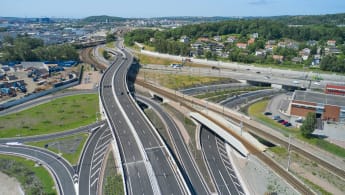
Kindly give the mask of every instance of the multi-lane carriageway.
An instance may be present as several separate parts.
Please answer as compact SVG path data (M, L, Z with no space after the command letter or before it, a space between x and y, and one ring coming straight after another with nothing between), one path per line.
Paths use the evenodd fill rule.
M139 109L130 97L127 86L127 79L126 77L128 69L132 62L132 56L124 50L121 50L123 58L119 57L114 62L105 72L102 78L100 88L101 103L110 127L117 142L122 162L122 169L124 173L125 189L128 194L190 194L186 184L174 160L171 156L163 143L153 129L142 116Z

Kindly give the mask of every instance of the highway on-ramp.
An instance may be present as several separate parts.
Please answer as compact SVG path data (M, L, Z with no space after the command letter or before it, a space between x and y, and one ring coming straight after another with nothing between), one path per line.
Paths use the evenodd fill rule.
M245 195L239 181L228 158L227 151L226 153L225 145L224 141L205 127L202 127L201 132L200 138L203 154L206 160L213 179L215 183L218 193L223 195L227 194L232 195Z
M151 100L151 99L140 96L137 96L137 100L152 107L162 118L166 124L168 132L171 136L174 147L176 150L175 154L179 159L182 166L182 172L186 174L187 178L185 179L190 182L191 188L192 193L200 195L205 194L210 194L210 190L208 188L203 176L202 175L199 170L194 159L190 153L186 144L183 140L181 133L177 126L171 117L163 110L159 104Z
M15 155L24 157L32 159L37 161L41 163L49 169L53 174L58 185L58 190L60 194L64 195L72 195L76 194L75 186L72 177L74 172L72 167L67 167L66 163L56 155L52 153L35 148L23 146L16 146L0 145L0 153L3 154Z
M98 186L100 178L101 167L103 166L105 154L112 138L110 130L108 126L109 125L105 125L94 131L92 135L89 138L87 142L80 161L79 172L79 194L88 195L96 195L98 191L99 186Z

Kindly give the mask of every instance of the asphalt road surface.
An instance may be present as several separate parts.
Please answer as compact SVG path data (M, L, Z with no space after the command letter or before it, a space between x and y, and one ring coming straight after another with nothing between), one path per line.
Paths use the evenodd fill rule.
M98 191L98 186L100 179L100 172L102 165L103 167L104 159L108 147L112 139L111 131L108 126L109 125L105 125L94 132L89 138L87 142L80 161L79 172L79 194L92 195L96 195Z
M125 174L127 190L128 194L152 194L155 187L150 185L155 185L148 176L149 169L145 169L145 165L151 165L161 194L186 194L183 183L185 181L177 175L177 169L173 164L174 159L169 157L165 147L159 140L154 131L143 117L135 103L130 99L130 95L126 87L127 72L132 62L132 55L123 49L124 58L118 57L114 64L106 71L102 80L101 90L101 94L104 106L106 110L112 126L115 131L115 135L120 146ZM130 122L127 121L120 111L119 104L122 107ZM147 158L141 154L141 146L144 148ZM131 124L136 132L134 135L129 126ZM135 138L136 134L140 140L138 144ZM117 98L119 105L117 105L115 98ZM150 162L145 162L147 160Z
M166 124L168 132L171 136L174 147L176 150L176 155L180 161L180 163L184 169L180 170L188 177L186 179L191 186L190 187L193 194L210 194L210 192L205 181L198 168L195 161L189 151L187 146L183 140L181 133L177 126L171 117L163 110L159 104L155 102L148 98L137 96L137 99L141 102L152 107L162 118Z
M0 153L5 154L16 155L30 158L35 160L41 163L45 166L49 168L53 174L57 182L59 188L58 191L62 194L68 195L72 195L76 194L74 183L72 178L74 171L72 167L67 167L66 163L56 155L52 153L39 150L35 148L23 146L14 146L0 145Z
M120 96L124 87L123 78L119 79L120 83L117 83L116 87L113 87L113 79L114 75L117 71L118 67L124 63L123 59L117 58L114 63L110 66L104 74L101 81L100 90L101 99L106 113L109 120L108 123L112 130L118 144L119 149L122 162L127 194L153 194L153 192L147 170L146 171L145 161L140 153L140 149L130 129L115 100L116 96ZM115 94L113 94L113 88L116 89Z
M238 181L237 177L229 160L226 150L224 141L204 126L201 129L201 138L200 138L203 154L207 162L208 167L217 189L218 193L224 195L228 194L231 195L244 195L244 193L239 181Z

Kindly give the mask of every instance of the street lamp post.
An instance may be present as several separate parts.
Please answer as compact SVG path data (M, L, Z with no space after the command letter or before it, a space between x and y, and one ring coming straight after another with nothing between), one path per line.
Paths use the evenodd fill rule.
M289 139L288 150L288 160L287 167L287 171L289 171L290 162L291 158L291 153L290 149L291 141L291 135L289 135Z

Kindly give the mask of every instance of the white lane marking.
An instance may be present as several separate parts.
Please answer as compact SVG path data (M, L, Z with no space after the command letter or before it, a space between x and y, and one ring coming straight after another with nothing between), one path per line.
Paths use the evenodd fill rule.
M91 184L91 188L94 184L95 186L95 184L98 180L98 178L96 178Z
M219 173L221 177L222 181L223 181L226 188L229 193L230 194L231 194L227 184L220 170L218 170Z

